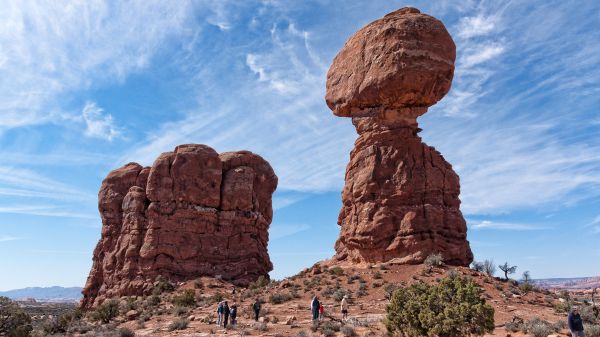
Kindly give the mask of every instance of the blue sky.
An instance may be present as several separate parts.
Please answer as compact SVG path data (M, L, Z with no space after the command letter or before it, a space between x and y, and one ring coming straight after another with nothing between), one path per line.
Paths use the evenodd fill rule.
M96 208L98 187L107 172L132 160L148 166L158 154L182 143L205 143L221 151L247 149L260 154L271 163L279 177L269 251L275 267L272 276L280 279L333 254L333 245L338 234L337 217L345 168L356 134L349 119L334 117L324 103L325 74L332 59L352 32L391 11L410 4L442 20L457 43L457 65L451 93L419 120L424 141L440 150L461 176L463 211L469 225L469 237L476 258L514 263L537 278L600 275L600 56L600 4L596 1L326 1L114 1L46 2L6 0L0 12L0 266L0 290L32 286L81 286L85 282L101 224Z

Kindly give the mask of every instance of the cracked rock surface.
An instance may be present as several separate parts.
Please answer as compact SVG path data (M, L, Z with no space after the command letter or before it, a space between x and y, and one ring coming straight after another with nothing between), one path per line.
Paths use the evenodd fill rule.
M102 183L99 193L99 209L102 220L102 233L93 255L93 265L84 289L83 307L92 307L112 297L150 294L159 275L174 281L185 281L201 276L219 277L240 285L246 285L261 276L267 277L273 266L267 253L268 229L272 219L272 195L277 185L277 177L269 164L261 157L248 151L228 152L220 154L206 145L189 144L178 146L174 151L161 154L150 168L131 163L109 173Z

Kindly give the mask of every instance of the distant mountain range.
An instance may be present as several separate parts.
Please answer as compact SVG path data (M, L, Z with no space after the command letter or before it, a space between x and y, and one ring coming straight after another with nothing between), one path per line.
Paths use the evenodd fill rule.
M561 289L572 290L578 290L600 288L600 276L596 276L592 277L572 278L537 279L532 281L537 285L543 288Z
M79 287L64 287L55 286L51 287L31 287L6 291L0 291L0 296L5 296L15 300L20 300L33 298L37 301L44 302L76 302L80 300L82 296L81 292L83 288Z

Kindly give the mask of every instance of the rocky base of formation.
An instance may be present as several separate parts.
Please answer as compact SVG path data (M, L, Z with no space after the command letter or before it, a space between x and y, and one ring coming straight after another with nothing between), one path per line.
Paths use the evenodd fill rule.
M262 157L247 151L220 153L205 145L180 145L172 152L162 153L151 167L143 167L135 163L130 163L110 173L103 182L99 194L99 207L103 225L101 238L94 252L92 268L83 292L82 306L86 308L101 303L104 299L119 296L149 294L159 276L174 281L184 281L205 275L217 277L241 285L246 285L272 270L272 264L267 253L268 229L272 219L272 206L271 197L277 185L277 178L269 164Z
M336 259L357 262L372 262L395 260L396 262L413 264L422 263L427 256L433 253L442 253L445 263L453 265L468 265L473 258L466 236L467 227L459 208L459 178L439 152L423 143L417 133L419 129L391 123L385 124L379 119L367 117L352 119L359 134L346 171L346 181L342 194L343 207L340 212L338 222L341 227L341 233L336 245Z

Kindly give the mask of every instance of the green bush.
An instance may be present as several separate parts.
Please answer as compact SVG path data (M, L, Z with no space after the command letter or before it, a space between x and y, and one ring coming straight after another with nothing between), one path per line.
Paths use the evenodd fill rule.
M161 276L158 276L156 280L156 285L153 290L152 294L155 295L159 295L166 292L171 292L175 290L175 286L165 278Z
M105 324L108 323L119 314L119 303L115 298L110 300L106 301L97 307L95 311L92 314L92 318L96 320L100 321Z
M0 296L0 336L13 337L27 337L32 330L31 317L27 314L16 304L9 299L10 298Z
M265 287L269 284L269 279L262 275L257 279L257 280L249 285L249 289L259 289Z
M183 330L187 328L189 323L190 322L186 319L182 318L177 318L179 319L176 319L169 324L168 329L170 331L179 330Z
M330 269L328 269L328 272L333 275L340 276L344 274L344 270L341 267L337 266Z
M171 301L175 306L189 307L196 306L195 291L192 289L186 289L180 294L173 297Z
M551 324L545 321L538 319L534 319L527 322L524 327L526 333L535 337L546 337L554 332L555 332Z
M389 333L402 336L459 337L474 335L481 336L494 330L494 309L486 303L482 296L483 291L472 279L455 276L451 276L441 279L437 284L415 283L409 287L396 289L386 309L387 314L384 323Z

